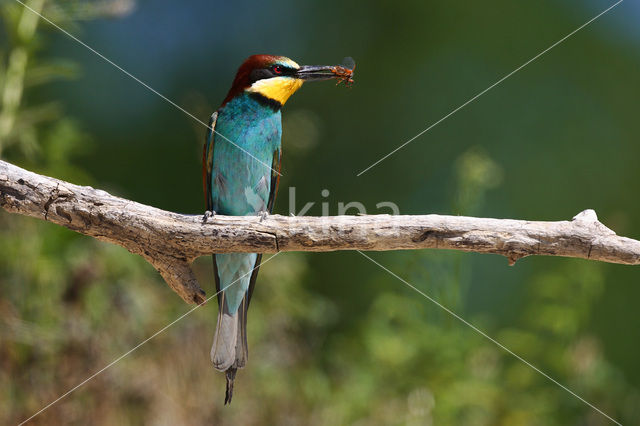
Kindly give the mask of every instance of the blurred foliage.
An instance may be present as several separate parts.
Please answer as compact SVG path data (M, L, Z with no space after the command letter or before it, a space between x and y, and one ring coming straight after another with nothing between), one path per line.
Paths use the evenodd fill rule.
M201 307L35 418L32 424L407 424L522 425L609 424L607 419L401 282L352 253L326 254L286 254L280 254L262 268L249 319L250 363L238 376L233 405L223 408L223 377L209 366L208 353L215 322L215 302ZM22 421L189 310L141 257L41 221L0 213L0 424L14 424ZM404 81L387 87L389 75L375 72L374 54L358 48L366 35L380 50L393 49L397 61L406 60L407 51L395 49L400 37L421 27L412 15L381 4L363 9L300 10L300 15L317 14L314 25L321 25L327 13L340 24L356 12L359 18L351 23L352 48L362 55L361 80L348 96L308 88L318 105L303 101L285 112L285 189L294 174L300 200L318 200L321 188L331 188L333 200L363 197L363 202L388 198L402 203L402 212L440 209L457 214L506 216L542 189L534 185L521 189L525 182L512 171L521 154L506 157L499 151L513 148L473 139L484 121L472 113L459 118L472 127L448 137L461 143L433 148L423 145L422 157L389 160L385 167L408 174L401 188L384 167L352 185L342 157L361 158L364 141L390 137L399 142L404 136L387 117L379 118L385 129L374 128L362 115L378 101L415 97L415 90ZM0 48L0 154L2 158L39 172L80 183L107 186L160 206L198 206L198 183L175 192L167 175L197 176L201 127L180 158L164 148L177 135L190 142L189 123L175 124L154 106L148 125L127 108L139 101L111 103L97 85L88 89L81 77L90 64L54 49L58 35L15 2L1 4L3 31ZM519 260L516 277L502 275L506 262L491 257L454 252L424 251L371 255L399 275L622 423L633 424L640 422L640 395L628 375L637 372L612 362L600 332L610 322L603 314L601 303L615 277L608 266L579 260ZM78 21L120 17L134 10L129 1L30 1L26 3L75 33L84 30ZM436 39L436 56L411 63L407 72L443 72L428 61L447 64L456 48ZM95 122L82 106L72 105L74 90L59 81L72 77L101 114L101 121ZM436 37L440 20L468 25L469 17L438 5L428 20ZM185 90L187 103L204 118L212 109L205 95ZM210 259L199 259L193 266L210 295L213 291ZM564 204L550 202L539 208L551 214L582 209L568 194ZM397 118L402 126L424 122L426 111L412 108ZM534 148L520 144L529 155L568 155L543 142ZM515 120L503 129L505 138L524 135L531 123ZM511 50L488 30L483 37L495 44L496 62ZM121 110L133 115L132 122L107 122ZM390 19L402 20L406 26L392 30L383 26ZM373 158L380 148L369 145L363 163ZM216 75L231 74L235 62L225 70L211 66ZM524 176L532 169L525 159L518 166ZM454 58L463 65L477 52ZM338 146L326 146L331 140L356 142ZM121 91L119 80L104 90ZM483 310L481 298L495 300ZM87 77L108 80L98 73L88 73ZM610 215L623 225L624 215ZM354 107L356 89L362 103ZM630 174L622 163L617 171ZM331 174L321 173L332 163ZM566 129L567 140L576 136ZM502 283L518 288L517 294Z

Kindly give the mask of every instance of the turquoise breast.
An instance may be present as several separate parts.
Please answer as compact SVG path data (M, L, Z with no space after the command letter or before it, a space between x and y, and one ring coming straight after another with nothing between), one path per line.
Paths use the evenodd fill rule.
M245 93L231 100L219 110L214 138L214 162L211 176L212 180L212 196L214 211L228 215L240 215L255 214L260 211L266 211L271 185L271 169L274 152L280 149L281 139L281 112L261 103ZM233 141L237 147L228 141Z

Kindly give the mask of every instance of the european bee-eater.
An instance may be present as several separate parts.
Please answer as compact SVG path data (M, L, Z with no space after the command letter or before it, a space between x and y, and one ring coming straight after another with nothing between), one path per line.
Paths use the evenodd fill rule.
M316 81L335 78L341 81L352 82L350 69L338 66L301 66L284 56L254 55L246 59L237 72L231 88L219 109L212 115L203 153L203 175L207 214L240 215L266 214L272 211L278 185L281 155L281 109L291 95L299 89L305 81ZM226 387L225 404L230 403L237 369L245 366L248 355L246 327L247 321L247 311L256 280L261 254L229 253L213 255L214 273L218 295L219 313L211 353L211 360L215 368L226 373Z

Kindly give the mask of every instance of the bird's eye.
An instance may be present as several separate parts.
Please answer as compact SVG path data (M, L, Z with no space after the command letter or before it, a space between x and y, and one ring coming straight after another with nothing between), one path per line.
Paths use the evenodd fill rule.
M282 74L283 70L283 67L279 65L275 65L272 67L272 71L276 74Z

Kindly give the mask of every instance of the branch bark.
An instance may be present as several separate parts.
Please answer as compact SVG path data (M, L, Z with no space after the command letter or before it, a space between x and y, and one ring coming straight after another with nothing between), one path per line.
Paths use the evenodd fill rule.
M531 255L564 256L633 265L640 264L640 241L618 236L599 221L593 210L585 210L569 221L550 222L435 215L407 216L376 215L370 216L295 217L272 215L263 220L257 216L234 217L218 215L203 223L203 215L186 215L165 211L111 195L104 191L85 186L80 186L34 173L0 160L0 206L7 211L42 219L95 238L122 246L131 252L142 256L156 268L171 288L189 303L203 303L206 295L198 284L189 264L196 258L214 253L243 252L366 250L372 251L435 248L505 255L513 265L519 258Z

